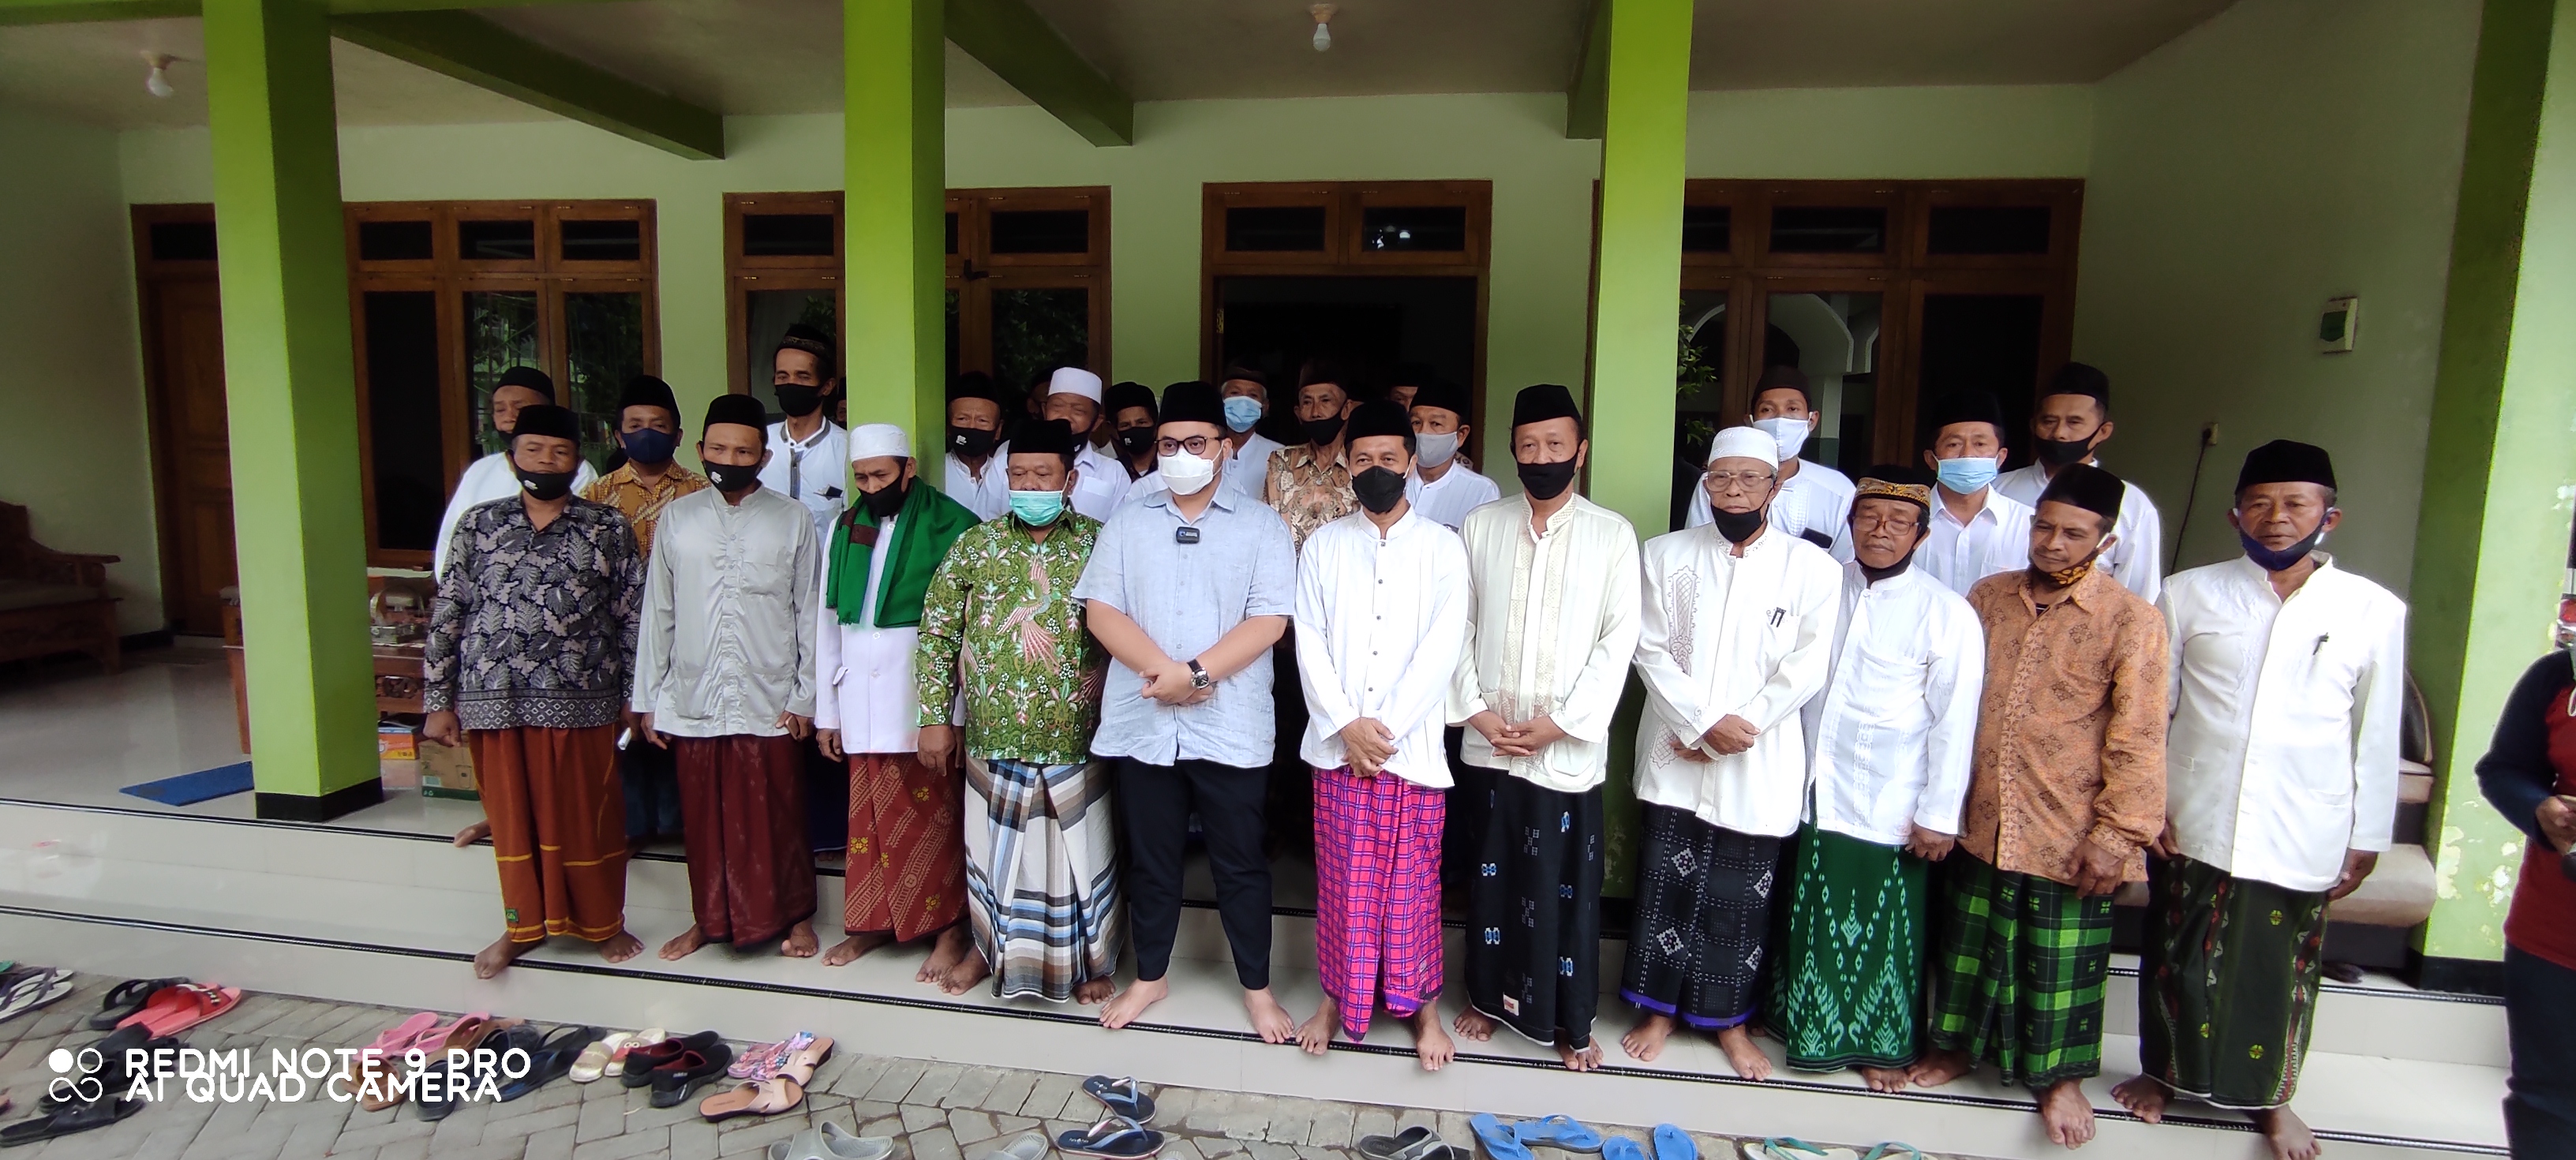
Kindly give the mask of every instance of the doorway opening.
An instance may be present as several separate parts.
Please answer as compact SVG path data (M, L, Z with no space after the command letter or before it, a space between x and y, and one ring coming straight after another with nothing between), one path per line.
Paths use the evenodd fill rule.
M1273 406L1262 433L1286 442L1301 441L1285 401L1301 366L1311 359L1326 358L1351 369L1364 380L1353 392L1379 388L1388 369L1407 364L1425 365L1444 378L1461 383L1473 382L1477 347L1477 279L1454 277L1250 277L1221 278L1217 282L1218 361L1222 367L1247 367L1264 373L1274 385Z

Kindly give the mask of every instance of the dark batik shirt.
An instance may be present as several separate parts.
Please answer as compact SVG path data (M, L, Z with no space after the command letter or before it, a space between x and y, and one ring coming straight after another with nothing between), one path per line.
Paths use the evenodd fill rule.
M471 507L458 524L440 581L425 649L424 704L426 711L454 710L466 730L496 730L516 727L587 728L616 722L628 696L644 576L643 562L627 519L614 507L576 498L542 531L534 527L519 496Z

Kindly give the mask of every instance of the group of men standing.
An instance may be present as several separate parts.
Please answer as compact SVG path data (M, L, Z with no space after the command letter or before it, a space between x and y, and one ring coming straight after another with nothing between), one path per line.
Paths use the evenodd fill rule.
M667 832L649 793L620 824L619 726L630 784L667 752L696 919L663 957L722 941L844 964L889 943L933 939L922 982L1103 1006L1103 1025L1125 1027L1166 995L1189 836L1201 836L1249 1021L1262 1038L1319 1053L1386 1013L1412 1027L1426 1068L1506 1026L1586 1071L1604 1062L1596 1038L1612 722L1632 670L1647 693L1632 749L1643 836L1619 997L1641 1012L1622 1048L1648 1062L1682 1029L1712 1033L1739 1074L1767 1078L1760 1029L1802 1070L1859 1069L1876 1090L1943 1084L1983 1064L2036 1092L2052 1138L2074 1147L2094 1131L2080 1081L2099 1072L2113 891L2152 884L2142 1016L2147 1072L2117 1094L2151 1122L2174 1094L2254 1111L2284 1158L2315 1150L2287 1107L2315 1005L2326 904L2366 877L2393 815L2403 605L2314 549L2340 518L2325 452L2279 441L2248 455L2235 494L2243 557L2161 579L2154 507L2092 459L2111 432L2107 378L2075 363L2044 387L2032 424L2038 463L2005 475L2006 420L1990 395L1943 403L1921 468L1875 467L1856 481L1796 455L1819 420L1794 369L1764 375L1746 425L1717 432L1685 530L1648 539L1575 486L1591 451L1583 414L1564 386L1525 388L1511 410L1512 497L1465 461L1465 392L1431 377L1364 402L1332 367L1306 367L1294 406L1306 443L1262 449L1269 382L1247 371L1153 393L1067 367L1014 431L990 383L962 379L949 400L947 458L932 477L896 426L799 423L835 386L828 343L805 331L778 348L780 425L747 395L716 398L700 430L701 478L671 464L680 431L667 386L639 379L619 420L628 463L573 500L578 435L570 411L530 402L501 423L520 495L468 506L446 548L429 649L429 736L473 745L504 889L505 935L476 960L486 977L553 933L586 938L614 962L640 951L621 915L627 832ZM1273 749L1291 747L1311 792L1322 1003L1301 1023L1270 990ZM802 744L848 772L844 941L820 947ZM1466 914L1465 1012L1442 1022L1444 849ZM805 461L845 455L846 477ZM1132 942L1134 983L1113 978Z

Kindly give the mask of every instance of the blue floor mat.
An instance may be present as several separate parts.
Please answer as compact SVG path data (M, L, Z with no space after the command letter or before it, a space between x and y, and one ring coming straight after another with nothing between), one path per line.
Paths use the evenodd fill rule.
M172 806L184 806L253 790L252 763L241 762L234 764L125 787L119 792Z

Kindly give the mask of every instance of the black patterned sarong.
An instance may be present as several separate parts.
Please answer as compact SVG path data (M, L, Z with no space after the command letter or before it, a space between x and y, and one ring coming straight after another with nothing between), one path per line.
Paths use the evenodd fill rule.
M1602 790L1597 786L1582 793L1559 793L1499 771L1480 770L1473 783L1486 788L1486 800L1474 806L1482 825L1468 890L1470 922L1466 940L1466 977L1471 1005L1480 1012L1540 1044L1588 1048L1599 991L1600 897L1604 871Z
M1741 1025L1756 1012L1778 877L1782 838L1742 834L1711 825L1684 811L1646 803L1634 919L1621 992L1627 1001L1702 1029L1721 1029Z
M2222 1107L2248 1110L2281 1107L2291 1100L2309 1045L2319 990L2326 919L2326 893L2298 891L2233 875L2204 863L2180 857L2149 860L2151 894L2139 992L2142 1070L2171 1090Z

